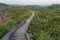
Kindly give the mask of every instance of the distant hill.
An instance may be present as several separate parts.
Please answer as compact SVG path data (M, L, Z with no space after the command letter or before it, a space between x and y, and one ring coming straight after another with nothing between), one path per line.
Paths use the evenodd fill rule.
M7 7L9 5L2 3L0 3L0 8Z
M54 4L47 7L50 9L57 9L58 8L59 9L60 8L60 4Z

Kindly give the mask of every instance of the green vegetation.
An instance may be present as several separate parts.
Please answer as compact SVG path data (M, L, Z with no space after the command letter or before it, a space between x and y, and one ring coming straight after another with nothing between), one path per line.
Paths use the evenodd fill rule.
M38 9L36 10L37 9L34 10L35 14L35 16L32 21L28 30L28 32L33 34L33 39L36 40L60 40L60 9L59 11L60 8L55 7L57 6L53 7L52 6L44 8L43 8L39 10ZM60 6L59 5L59 7L60 7ZM50 9L51 8L53 9Z
M29 18L29 17L31 14L32 13L27 10L30 9L34 11L35 13L35 15L32 21L28 30L28 32L33 34L33 39L36 40L60 40L60 5L58 4L54 5L56 4L49 6L45 7L41 7L36 5L32 6L25 6L24 8L20 7L22 8L18 7L11 7L5 8L0 10L0 38L4 36L7 32L13 28L18 24L24 21L28 18ZM26 7L27 7L27 8L26 9Z
M16 7L10 7L2 9L0 11L0 38L4 36L7 32L13 28L18 24L23 22L24 21L28 18L30 17L31 13L28 9L24 8Z

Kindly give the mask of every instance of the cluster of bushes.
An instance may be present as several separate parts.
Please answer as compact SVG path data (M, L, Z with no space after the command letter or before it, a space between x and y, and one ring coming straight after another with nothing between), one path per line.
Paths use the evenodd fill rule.
M33 34L33 39L36 40L60 40L60 15L56 9L57 12L53 11L55 10L51 11L45 10L37 11L39 10L34 10L35 14L35 16L32 21L28 30L28 32Z

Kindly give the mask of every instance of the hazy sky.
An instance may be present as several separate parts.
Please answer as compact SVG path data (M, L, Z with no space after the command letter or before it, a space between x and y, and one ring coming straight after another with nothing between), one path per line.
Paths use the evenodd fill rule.
M60 4L60 0L0 0L0 3L4 3L11 4L18 4L23 5L21 4L26 5L26 4L29 5L45 5L56 4Z

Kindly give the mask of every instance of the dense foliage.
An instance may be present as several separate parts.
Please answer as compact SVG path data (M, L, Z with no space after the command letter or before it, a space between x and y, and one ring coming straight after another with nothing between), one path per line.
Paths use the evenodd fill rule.
M60 40L60 10L56 7L51 9L45 8L39 10L41 11L35 10L34 9L35 15L35 17L33 19L31 24L30 25L29 30L28 28L29 31L28 32L33 34L33 36L34 38L32 39L37 40ZM51 5L50 7L52 7Z
M13 28L18 24L24 21L28 18L30 18L28 17L32 14L31 13L28 9L24 8L16 7L9 7L7 8L1 9L0 12L0 38L4 35L10 30Z

